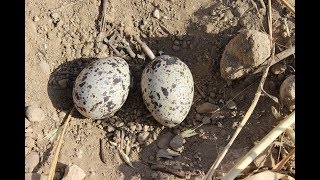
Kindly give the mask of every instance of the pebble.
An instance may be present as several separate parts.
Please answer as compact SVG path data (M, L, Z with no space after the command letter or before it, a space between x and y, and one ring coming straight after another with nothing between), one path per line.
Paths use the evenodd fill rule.
M40 20L38 16L34 16L33 19L34 22L36 22Z
M25 119L25 129L29 127L30 126L30 122L26 117Z
M219 107L219 106L216 105L208 102L206 102L196 107L196 111L199 113L210 113L215 111L220 108Z
M81 168L74 164L70 164L72 165L68 165L65 170L64 177L63 176L62 180L80 180L84 179L86 175L84 171Z
M137 139L137 141L140 143L138 144L143 144L147 139L150 133L146 131L139 133Z
M33 152L32 152L26 156L25 159L25 172L32 172L34 169L38 164L40 160L40 158L38 154L39 153Z
M211 118L206 116L202 119L202 123L205 124L210 124L211 122Z
M166 149L169 148L169 144L172 139L174 136L171 132L167 132L163 134L158 138L157 145L158 147L162 149Z
M39 122L45 120L45 114L41 108L31 105L26 108L26 116L29 121L34 122Z
M143 131L148 131L149 129L149 125L144 125L143 127Z
M179 51L180 49L180 47L176 45L173 45L172 48L174 51Z
M160 17L160 13L158 9L155 9L153 13L153 17L155 17L157 19L161 18Z
M180 149L181 147L182 149L184 142L185 144L185 139L179 134L177 135L171 140L169 144L170 144L170 147L174 150L175 150L179 151Z
M45 74L46 75L50 75L50 69L49 64L45 61L40 61L39 65L41 72Z
M70 80L66 79L62 79L58 81L58 83L61 89L66 89L67 87L68 81Z
M136 125L133 124L129 126L129 127L131 131L135 131L136 129Z
M107 131L110 132L116 131L115 130L115 128L113 126L109 125L107 127Z
M34 139L30 137L26 137L25 140L25 147L27 147L31 148L35 146L35 140Z
M54 12L54 13L51 14L51 18L54 20L58 20L59 18L59 14Z
M66 115L66 112L62 111L61 110L58 114L58 116L60 119L64 119Z
M201 115L197 113L195 117L195 118L197 121L201 121L202 120L202 116Z
M142 129L142 125L141 124L137 124L136 126L136 130L139 131L143 130Z
M280 63L276 63L278 64L273 64L275 65L271 66L270 71L275 75L281 74L285 72L286 68L286 66Z
M227 108L230 110L236 110L237 108L237 106L235 102L234 101L230 101L227 105Z
M280 100L283 105L284 105L291 111L295 109L295 75L291 75L285 79L282 83L280 87Z

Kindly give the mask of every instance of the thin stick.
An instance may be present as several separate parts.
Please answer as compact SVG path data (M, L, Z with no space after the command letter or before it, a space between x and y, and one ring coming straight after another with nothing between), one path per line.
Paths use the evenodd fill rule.
M72 113L73 114L75 108L73 105L73 107L69 113L65 122L63 126L63 129L60 136L59 136L57 148L56 148L52 162L50 168L48 178L48 180L53 180L58 159L60 151L62 144L63 139L66 129L71 118Z
M295 8L289 3L285 0L280 0L280 2L284 5L294 14L295 14Z
M292 149L290 153L277 164L273 167L273 170L276 171L280 171L283 166L285 165L295 152L295 148L293 149Z
M143 42L141 40L137 35L132 36L134 37L135 41L137 41L146 55L152 60L156 57L155 56L154 54L148 46Z
M107 5L107 0L102 0L101 4L102 6L101 19L100 32L102 32L105 28L105 21L106 21L105 19L107 7L108 3Z
M295 46L294 46L290 47L290 48L283 51L279 53L274 56L274 60L271 62L271 66L277 63L286 58L295 53ZM265 61L265 62L261 64L259 68L258 68L252 73L255 74L256 74L262 71L265 67L268 61L269 62L272 58L271 56L270 58Z
M271 48L273 51L271 56L273 57L268 61L268 62L261 79L256 93L252 103L247 111L240 124L233 135L229 142L224 149L220 155L212 165L204 178L206 180L211 180L213 176L216 169L221 162L231 146L238 135L250 117L257 104L262 92L263 86L268 74L269 68L271 63L274 58L274 48L272 38L273 40L272 31L272 23L271 4L271 0L268 0L268 7L269 13L268 17L269 27L270 41L272 48Z
M271 131L256 145L232 168L222 179L223 180L227 180L234 179L262 152L282 133L295 122L295 111L292 112L292 113L283 120Z

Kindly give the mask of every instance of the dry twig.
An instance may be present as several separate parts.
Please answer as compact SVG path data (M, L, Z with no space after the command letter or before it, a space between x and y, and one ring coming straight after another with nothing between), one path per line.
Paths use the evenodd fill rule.
M106 163L106 161L104 147L106 143L105 139L101 138L100 141L100 157L102 162L105 163Z
M154 54L148 46L143 42L141 40L137 35L132 36L134 37L135 41L137 41L146 55L152 60L156 57L155 56Z
M60 151L62 144L63 139L66 129L71 118L71 114L72 115L75 108L74 105L73 107L69 113L64 124L63 129L58 139L58 144L56 148L52 162L50 168L48 178L48 180L53 180L58 159Z
M296 148L292 149L290 153L278 163L273 167L273 170L276 171L280 171L281 169L288 161L293 155L295 153L295 149Z
M269 12L268 16L270 40L272 48L271 48L273 51L271 57L268 62L261 79L256 93L252 103L248 110L247 111L240 124L233 135L229 142L224 149L220 155L215 161L207 173L204 178L206 180L211 180L217 167L218 167L221 162L231 146L238 135L250 117L257 104L262 92L264 83L266 79L268 74L269 68L273 59L274 59L274 47L272 39L273 39L272 32L272 23L271 4L271 0L268 0L268 12Z
M100 32L102 32L105 28L105 22L106 24L105 20L106 21L105 19L107 7L107 0L102 0L101 4L102 6L101 17Z
M256 145L232 168L222 179L225 180L235 179L239 174L242 171L262 152L286 129L295 122L295 111L294 111L283 120L271 131Z
M295 10L293 6L285 0L280 0L281 3L287 7L290 11L291 12L294 14L295 14Z

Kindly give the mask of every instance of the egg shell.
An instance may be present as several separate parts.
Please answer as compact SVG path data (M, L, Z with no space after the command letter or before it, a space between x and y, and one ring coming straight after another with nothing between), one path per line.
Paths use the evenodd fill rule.
M172 127L176 126L182 122L186 117L191 107L193 99L194 93L194 83L192 75L190 70L186 64L179 59L179 58L167 55L163 55L157 57L146 66L142 74L141 83L142 93L144 102L147 108L151 113L156 120L163 125L168 127Z
M73 98L74 104L76 108L83 116L94 119L102 119L110 116L120 109L125 102L129 93L130 79L130 74L129 67L126 61L119 57L109 57L107 58L99 59L90 64L80 72L75 81L73 89Z

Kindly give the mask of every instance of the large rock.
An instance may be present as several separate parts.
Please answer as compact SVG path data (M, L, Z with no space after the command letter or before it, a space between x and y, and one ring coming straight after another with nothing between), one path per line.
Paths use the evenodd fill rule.
M271 53L270 41L268 35L255 30L245 30L232 39L230 41L225 48L220 63L220 70L222 78L228 81L232 80L237 79L249 73L253 69L260 65L262 63L269 57Z
M27 119L32 122L37 122L45 120L45 114L43 110L41 108L31 105L26 108L26 113L25 111Z
M39 153L33 152L32 152L26 156L25 159L25 172L32 172L34 169L38 164L40 160L40 158L38 154Z

